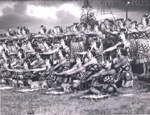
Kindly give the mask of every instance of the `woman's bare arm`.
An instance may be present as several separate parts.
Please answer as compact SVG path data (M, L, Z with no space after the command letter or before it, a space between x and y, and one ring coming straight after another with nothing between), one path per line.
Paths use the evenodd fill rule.
M120 43L118 43L115 45L103 51L103 53L104 53L115 50L116 48L117 50L117 46L123 43L118 42Z
M88 62L78 69L69 73L67 73L67 75L71 75L82 71L88 66L95 63L95 60L92 60Z
M115 65L115 68L117 68L127 63L128 59L126 58L124 58L124 59L119 62L119 63Z
M66 63L67 60L64 60L60 62L60 63L53 67L53 71L54 70L65 63Z
M76 70L75 66L74 68L72 68L66 71L64 71L60 73L54 73L61 76L62 75L66 74L70 75L68 74Z
M112 70L105 71L100 74L102 75L112 75L116 73L116 70L114 69L110 69Z
M43 54L53 54L59 51L58 47L57 49L51 50L49 50L48 52L40 53Z
M36 60L32 62L31 65L32 67L36 62L37 64L37 60Z

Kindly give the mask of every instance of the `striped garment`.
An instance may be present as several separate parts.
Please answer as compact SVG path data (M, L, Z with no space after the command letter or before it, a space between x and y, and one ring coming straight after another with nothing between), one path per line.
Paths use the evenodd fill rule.
M138 39L137 41L138 49L137 58L136 62L139 63L145 63L150 62L150 40L148 39Z
M86 69L86 71L83 71L72 76L74 77L74 78L82 81L83 82L87 80L92 74L97 73L100 69L98 65L96 64L91 64L93 65L89 65Z
M150 39L144 38L140 38L136 40L134 39L130 39L130 45L131 43L130 48L130 55L131 59L135 59L136 63L138 64L150 62Z
M80 41L78 42L71 42L71 46L70 44L71 48L71 59L76 59L77 55L74 53L79 52L83 52L85 50L84 46L84 42Z

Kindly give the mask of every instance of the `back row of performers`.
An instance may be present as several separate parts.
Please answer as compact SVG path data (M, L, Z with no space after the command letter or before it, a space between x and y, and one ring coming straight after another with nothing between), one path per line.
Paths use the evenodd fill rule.
M72 25L68 26L65 28L59 27L61 26L56 26L55 29L51 30L53 29L46 30L48 29L43 25L41 27L39 33L41 34L45 34L49 35L49 37L55 36L55 35L63 33L65 35L70 34L67 32L76 32L77 35L78 31L80 33L85 33L85 34L89 32L90 31L94 31L101 32L103 34L109 33L116 34L120 32L120 30L124 28L128 34L132 33L143 32L149 32L150 30L150 15L146 14L147 15L143 15L142 19L141 17L141 22L139 23L136 21L132 21L131 19L125 20L121 18L120 19L112 20L106 19L102 22L97 21L93 21L93 23L89 23L89 24L83 22L79 23L75 23ZM14 30L8 29L6 34L0 34L1 37L11 36L22 37L22 36L30 33L30 30L28 28L24 27L18 27L17 30Z
M77 79L81 83L95 84L97 81L103 83L114 84L119 87L120 85L127 87L133 85L133 74L131 69L129 56L128 49L130 47L130 43L125 35L130 33L135 34L140 33L140 38L142 32L146 38L149 34L150 28L149 24L148 15L144 15L142 18L142 21L137 27L136 22L127 23L125 24L123 20L117 20L119 24L115 30L111 28L109 28L116 24L109 20L105 20L105 22L101 25L101 29L98 23L93 26L85 26L85 24L75 24L66 29L66 33L62 31L64 30L60 27L55 27L54 31L50 31L49 34L45 34L46 28L42 25L39 34L28 35L29 30L25 28L18 28L18 32L15 36L8 31L7 35L10 39L1 39L0 50L0 62L1 68L10 69L22 69L26 70L40 68L46 68L44 73L49 73L50 76L57 76L56 81L60 83L68 82L70 83ZM110 44L108 43L109 39L107 35L108 33L112 35L117 36L115 45L111 46L111 39ZM111 55L108 56L107 52L113 51L112 50L116 51L113 56ZM22 37L26 39L18 39L19 36L24 36Z

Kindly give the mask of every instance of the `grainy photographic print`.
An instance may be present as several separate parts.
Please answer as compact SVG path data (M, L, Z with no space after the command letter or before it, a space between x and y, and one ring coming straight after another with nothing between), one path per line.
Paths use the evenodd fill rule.
M96 115L125 114L129 115L142 114L146 115L150 114L150 0L0 0L0 115Z

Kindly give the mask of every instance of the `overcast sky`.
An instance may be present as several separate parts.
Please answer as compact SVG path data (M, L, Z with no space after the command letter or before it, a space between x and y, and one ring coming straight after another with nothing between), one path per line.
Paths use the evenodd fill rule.
M65 27L71 24L80 20L80 16L82 11L81 8L83 4L83 0L43 0L45 1L37 0L27 0L19 0L21 1L14 0L10 1L2 0L4 1L0 1L0 28L1 30L9 28L16 28L19 26L25 26L29 28L32 32L38 32L40 25L45 25L48 29L58 25ZM126 0L89 0L92 5L97 19L100 20L106 18L114 18L112 17L119 18L125 18L126 5ZM140 20L143 14L150 13L150 0L130 0L130 4L128 6L129 13L129 17L133 20L141 21ZM105 4L109 4L110 7L113 13L113 16L110 13L109 7Z

